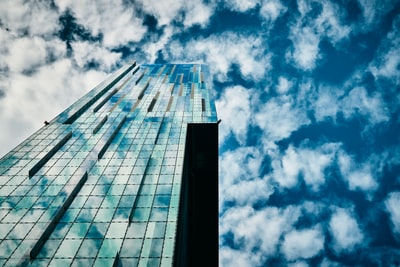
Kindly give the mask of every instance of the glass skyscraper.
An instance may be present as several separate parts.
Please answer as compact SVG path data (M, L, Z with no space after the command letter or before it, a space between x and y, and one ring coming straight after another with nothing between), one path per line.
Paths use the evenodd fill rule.
M0 161L0 266L194 266L218 266L218 125L215 107L210 97L207 66L199 64L138 65L134 63L121 68L7 154Z

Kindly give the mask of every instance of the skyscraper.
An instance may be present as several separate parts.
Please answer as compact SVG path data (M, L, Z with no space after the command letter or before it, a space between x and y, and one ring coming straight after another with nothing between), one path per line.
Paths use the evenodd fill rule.
M134 63L121 68L3 157L0 162L0 265L11 266L25 265L40 266L186 266L218 266L218 126L215 107L210 99L207 67L199 64L138 65Z

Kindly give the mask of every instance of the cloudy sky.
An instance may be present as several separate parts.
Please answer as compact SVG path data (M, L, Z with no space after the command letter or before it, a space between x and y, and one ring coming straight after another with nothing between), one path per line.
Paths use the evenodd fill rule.
M246 0L220 1L216 0L106 0L88 1L60 0L46 1L0 0L0 157L15 146L97 84L110 73L127 62L135 60L139 63L158 63L201 62L209 65L213 76L212 88L216 102L220 123L220 266L399 266L400 259L400 1L390 0L318 0L314 1Z

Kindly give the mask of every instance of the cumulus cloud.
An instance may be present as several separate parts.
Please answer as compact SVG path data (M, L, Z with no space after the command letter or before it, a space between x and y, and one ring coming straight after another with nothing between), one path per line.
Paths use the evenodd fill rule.
M271 164L273 169L272 178L277 181L280 187L288 187L288 188L296 186L298 182L299 175L302 174L304 181L311 189L315 191L319 189L319 187L325 183L325 178L324 169L332 163L339 145L334 143L327 143L329 144L324 144L315 149L307 148L295 148L290 145L283 155L276 156Z
M234 0L232 1L226 1L226 6L232 10L240 12L245 12L256 7L259 3L261 1L257 0L243 0L245 1L239 0Z
M262 159L261 155L257 147L240 147L231 151L227 151L222 154L220 159L221 165L221 173L223 178L221 182L223 183L225 180L223 179L229 179L229 181L238 181L243 178L251 179L258 177L259 170L261 165Z
M349 25L344 25L342 21L345 13L338 5L333 2L327 1L316 1L298 0L298 9L300 13L299 21L301 21L311 28L320 36L329 38L332 43L335 44L343 39L347 37L350 32L351 28ZM320 11L315 15L315 9L316 5L320 7Z
M371 168L370 163L366 162L362 164L355 162L352 157L347 154L343 151L338 154L338 158L337 160L342 176L347 183L350 190L361 190L367 192L365 193L370 193L376 190L379 186L374 177Z
M56 32L59 28L57 11L51 7L51 3L47 1L32 1L16 0L14 1L2 1L0 4L0 16L2 24L10 31L19 36L25 35L32 36L38 35L43 36L47 36Z
M400 233L400 208L399 210L400 204L400 192L393 192L388 195L388 196L385 201L385 206L389 214L391 219L393 232L397 235L399 235Z
M220 98L216 101L216 105L219 117L224 121L221 125L219 134L220 144L223 144L224 140L228 137L230 133L233 133L239 143L244 144L246 140L247 131L251 121L250 95L251 91L247 89L240 86L236 86L234 87L226 88Z
M262 263L259 255L257 255L244 251L237 249L233 249L229 247L222 247L220 248L219 249L219 266L232 266L249 267L260 266Z
M381 44L378 50L376 57L369 67L372 73L378 78L383 78L390 79L394 80L397 84L400 82L400 75L398 70L400 65L400 27L400 17L399 15L394 19L391 31L387 35Z
M310 122L304 109L297 107L296 102L292 97L287 96L287 97L274 98L269 100L261 106L259 111L256 112L254 116L255 124L263 130L264 136L263 140L268 147L269 143L289 137L292 132L300 128L301 126L309 124Z
M297 162L297 155L291 146L286 152L281 161L279 160L273 160L272 164L274 171L273 178L279 183L280 187L292 187L298 184L298 177L301 167L301 163Z
M388 51L384 52L380 59L379 60L376 65L371 67L372 72L375 76L379 77L379 76L387 78L396 78L397 81L399 81L399 75L398 68L400 64L400 46L394 46ZM399 40L400 42L400 37Z
M336 116L339 111L341 107L339 98L342 93L341 91L339 92L334 88L323 86L319 87L318 95L314 103L314 115L317 121L322 121L328 118L332 118L336 121Z
M199 1L189 1L185 2L185 14L184 25L187 27L194 25L206 26L208 24L209 20L209 19L213 13L213 11L214 7L210 4L206 5L203 1L197 0Z
M279 242L285 232L291 229L293 223L298 219L300 212L298 208L290 206L283 209L279 209L275 207L270 207L260 210L255 210L250 207L246 206L244 207L235 207L227 211L220 219L220 232L222 236L229 234L233 234L233 247L238 248L226 247L221 251L220 262L220 266L241 266L236 264L236 255L246 263L244 266L262 266L263 261L267 256L274 255L278 252Z
M316 62L322 57L320 54L319 44L322 38L327 38L334 46L340 41L347 38L351 28L342 24L341 19L341 11L338 6L327 1L302 1L298 1L298 8L300 12L300 16L296 24L293 25L290 30L290 38L293 43L293 49L288 51L287 56L287 61L293 61L294 65L305 71L312 71L316 66ZM319 3L322 8L317 17L314 18L312 5L314 4L313 2Z
M64 43L56 39L46 41L42 38L38 37L24 37L20 38L11 39L7 44L3 44L8 46L8 52L5 56L5 61L8 68L11 72L16 72L31 71L40 66L48 63L50 58L54 57L56 58L63 57L66 51L66 47Z
M207 26L210 17L213 13L214 7L212 3L205 4L203 1L199 0L192 1L174 0L165 1L149 0L151 1L145 0L147 1L140 1L143 9L148 13L152 14L157 18L159 25L163 26L171 24L174 21L182 22L187 27L189 27L196 24L202 26ZM180 15L184 13L184 16Z
M260 6L259 13L260 17L262 18L264 22L267 29L271 29L276 19L287 11L287 7L283 5L281 1L277 0L267 0L263 1L257 0L235 0L231 1L225 1L224 6L233 11L243 13L250 12Z
M273 22L281 15L287 11L287 7L282 4L279 0L272 0L268 1L263 1L262 4L260 11L260 15L269 22Z
M72 53L67 53L67 44L55 34L60 30L59 19L60 13L67 9L76 10L83 21L98 33L103 30L108 31L103 41L107 44L107 38L116 39L126 42L122 33L118 31L116 24L120 23L122 28L129 29L130 21L118 21L122 17L126 17L126 13L116 9L121 15L113 17L102 17L96 12L112 14L115 9L105 10L93 8L87 2L71 3L64 1L55 1L60 9L58 10L45 1L35 1L29 2L14 1L1 3L0 52L1 50L0 63L2 79L0 79L0 90L2 97L0 101L0 124L8 127L2 127L1 135L0 154L2 155L41 126L44 120L49 120L75 101L105 77L104 71L110 72L120 59L121 53L112 52L99 43L92 43L88 41L79 41L71 42ZM87 64L95 62L100 70L91 70L82 72L82 68ZM90 15L104 20L98 23ZM84 9L80 10L81 7L91 7L90 10ZM108 27L114 26L112 34ZM114 34L121 34L118 39ZM141 26L134 31L141 30Z
M73 68L71 60L65 59L61 59L49 64L38 68L36 72L29 76L17 73L11 74L7 80L7 86L11 88L18 88L18 90L8 90L4 98L0 99L0 125L10 125L0 131L0 153L1 155L26 138L33 132L42 126L44 120L50 120L102 80L107 74L94 70L82 73Z
M51 83L53 79L57 79L58 72L53 69L58 64L53 64L66 56L66 46L63 42L56 38L45 37L32 29L29 29L30 33L35 33L38 35L32 36L28 34L19 37L19 33L13 32L16 28L14 30L0 30L0 49L1 53L0 60L0 65L2 77L0 80L0 90L2 97L0 100L0 125L2 125L2 130L0 133L0 155L2 155L31 134L35 130L41 125L44 119L39 113L50 113L50 116L54 116L57 112L54 108L54 103L67 98L63 94L57 95L60 97L54 102L46 102L53 100L45 98L54 88ZM45 86L49 91L43 93L41 84ZM16 9L20 2L12 2ZM23 23L18 21L16 27L20 27ZM30 17L27 15L25 23L29 22ZM51 73L47 77L47 72L42 70L49 70ZM50 15L48 23L52 23ZM25 14L24 6L21 11ZM41 10L38 15L45 11ZM45 119L53 118L46 116ZM30 8L28 3L26 7ZM40 23L40 17L37 22ZM44 34L44 31L39 33Z
M362 10L363 18L364 18L362 22L361 28L363 28L363 30L369 30L382 20L384 16L396 5L396 1L386 0L358 0L358 2Z
M78 66L82 68L90 62L95 62L101 65L101 69L108 71L118 63L121 57L121 53L112 52L96 43L92 43L87 41L78 41L76 42L72 42L71 46L73 50L73 57Z
M317 98L314 104L315 116L318 121L322 121L328 118L332 118L336 121L336 117L340 114L344 115L344 119L351 119L355 117L362 116L368 120L371 125L389 121L389 111L384 102L379 92L368 93L364 87L356 86L352 88L346 93L345 90L324 86L320 86Z
M337 5L333 2L326 1L322 1L322 10L320 14L315 21L315 27L320 34L327 37L331 41L334 46L339 42L346 39L350 33L352 28L348 25L344 25L342 21L345 12Z
M342 112L346 118L350 118L359 112L362 115L367 117L373 124L386 121L389 119L388 112L379 94L377 92L371 96L368 95L364 87L356 87L350 91L348 95L343 99L342 103Z
M349 253L359 245L362 243L364 237L362 232L359 226L357 221L349 210L338 208L334 213L331 218L329 222L329 229L331 233L333 238L333 242L332 247L337 254L344 253Z
M293 30L291 39L292 39L294 46L294 50L288 55L293 59L295 64L300 68L304 70L311 70L315 68L316 62L318 58L319 48L319 36L315 33L313 29L309 27L301 27L301 28Z
M148 62L155 62L157 58L160 51L165 51L166 47L168 47L172 41L172 38L175 33L176 29L173 27L166 27L161 35L155 40L147 44L146 46L142 47L143 52L144 51L146 59L144 59Z
M256 80L261 79L270 68L270 55L265 50L264 44L259 36L253 35L245 35L240 33L226 32L219 35L212 35L207 38L200 38L195 40L191 40L184 45L177 42L172 42L169 46L167 57L170 61L204 61L208 63L211 71L219 81L223 81L227 79L227 74L232 64L238 64L241 74L246 78Z
M225 151L220 157L220 186L221 190L220 195L220 204L222 208L228 202L232 202L238 205L252 205L258 201L265 201L274 192L268 180L260 176L260 171L262 164L263 156L257 148L253 147L241 147L231 151Z
M115 1L111 2L103 0L101 1L93 1L87 0L76 2L78 1L66 0L56 0L55 3L62 13L69 9L79 23L89 30L95 36L102 34L103 38L103 44L107 47L116 47L127 44L129 42L136 42L140 41L146 32L146 28L142 23L141 19L137 18L133 7L128 7L124 5L123 1Z
M142 7L146 12L151 14L155 16L157 19L159 24L161 25L165 25L169 24L174 20L175 20L179 12L183 5L184 1L180 0L176 1L175 0L165 1L149 0L151 1L141 1Z
M320 267L340 267L343 265L341 264L340 263L331 261L326 258L324 258L320 265Z
M322 251L324 244L324 237L320 227L316 226L310 229L297 230L293 230L287 233L284 238L282 246L282 251L285 256L288 260L305 259L311 258L317 255Z
M306 263L308 262L302 261L297 261L293 263L289 263L288 266L291 267L306 267L310 266Z
M285 77L281 77L283 76L279 77L278 84L276 88L277 92L283 94L288 92L293 85L293 82L292 82Z
M274 191L273 187L270 184L268 180L264 179L255 179L251 180L244 180L229 186L223 190L223 195L222 200L226 202L234 202L235 204L240 206L245 205L252 205L260 201L266 201L269 197Z

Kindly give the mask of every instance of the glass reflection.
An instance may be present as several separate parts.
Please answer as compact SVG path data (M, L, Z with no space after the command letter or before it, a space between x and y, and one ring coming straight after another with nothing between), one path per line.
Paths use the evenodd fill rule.
M62 239L48 239L45 244L42 248L37 256L38 259L47 258L52 258L54 255L57 249L62 241Z

